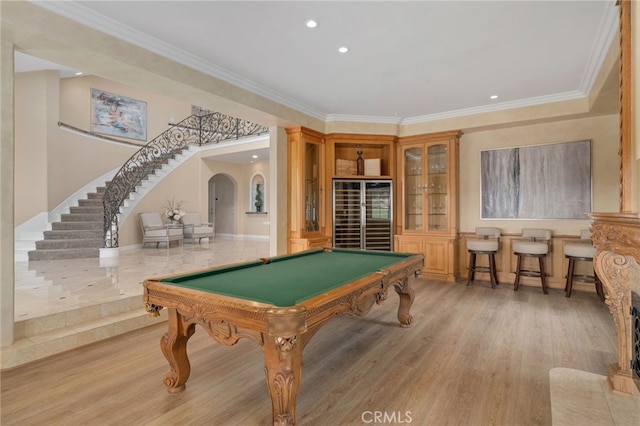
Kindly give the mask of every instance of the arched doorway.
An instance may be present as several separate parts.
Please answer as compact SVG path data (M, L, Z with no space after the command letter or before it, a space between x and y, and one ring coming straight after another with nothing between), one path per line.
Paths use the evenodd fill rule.
M236 235L236 223L237 185L233 178L226 174L215 174L209 181L209 222L214 224L216 234Z

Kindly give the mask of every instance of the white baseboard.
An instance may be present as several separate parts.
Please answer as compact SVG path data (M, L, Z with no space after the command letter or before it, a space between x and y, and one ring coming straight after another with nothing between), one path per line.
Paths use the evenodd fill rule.
M227 238L237 240L260 241L268 241L270 236L266 235L244 234L232 234L220 233L216 233L214 238Z
M40 212L25 222L15 227L14 232L14 241L23 240L31 240L35 241L44 238L43 232L50 229L50 225L48 219L48 212Z

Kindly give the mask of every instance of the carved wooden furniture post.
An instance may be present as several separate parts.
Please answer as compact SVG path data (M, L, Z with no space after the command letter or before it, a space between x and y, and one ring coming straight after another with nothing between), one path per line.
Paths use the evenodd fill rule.
M633 359L633 324L631 312L632 298L632 292L635 298L640 297L640 215L636 213L590 213L593 220L591 227L593 243L597 250L594 260L594 267L605 288L606 301L614 320L617 332L618 362L611 365L608 378L611 388L615 391L627 394L639 393L639 389L634 382L633 373L631 363Z
M303 334L307 332L306 309L291 308L289 312L278 309L266 311L267 330L263 346L266 380L272 403L272 416L274 425L284 426L296 424L296 401L302 373L302 350L304 345Z

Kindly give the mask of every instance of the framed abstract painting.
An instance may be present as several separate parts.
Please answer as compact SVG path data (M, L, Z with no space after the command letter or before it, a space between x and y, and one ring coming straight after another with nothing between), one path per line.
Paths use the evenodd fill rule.
M591 140L481 151L481 219L587 219L586 213L592 210Z
M146 102L136 100L128 98L92 88L91 91L91 131L98 133L114 136L139 140L146 141L147 137L146 130L147 125L146 108Z

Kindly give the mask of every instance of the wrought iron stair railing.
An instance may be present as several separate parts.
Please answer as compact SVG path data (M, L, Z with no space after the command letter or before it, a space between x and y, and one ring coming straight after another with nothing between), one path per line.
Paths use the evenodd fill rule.
M152 140L130 157L116 174L107 187L103 197L104 215L104 248L114 248L119 247L118 237L119 229L119 223L118 216L125 201L142 181L159 169L170 159L179 154L190 145L200 146L219 142L264 134L269 131L267 127L244 120L216 112L206 115L192 115L176 124Z

